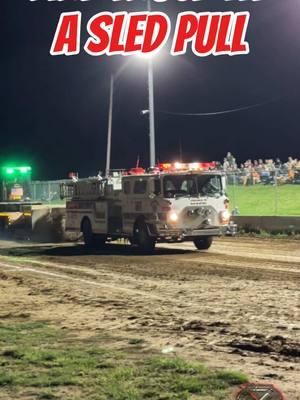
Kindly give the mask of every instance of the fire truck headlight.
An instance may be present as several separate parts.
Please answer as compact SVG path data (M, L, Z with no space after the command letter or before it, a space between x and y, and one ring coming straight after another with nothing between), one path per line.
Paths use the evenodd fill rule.
M227 210L225 210L221 212L220 215L221 222L224 224L228 224L230 220L231 215L229 211Z
M169 213L169 221L173 223L176 223L178 220L178 216L176 212L173 211Z

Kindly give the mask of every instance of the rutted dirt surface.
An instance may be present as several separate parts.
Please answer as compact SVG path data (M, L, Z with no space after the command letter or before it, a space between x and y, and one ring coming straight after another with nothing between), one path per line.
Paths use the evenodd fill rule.
M300 241L281 239L228 238L217 240L208 252L196 252L192 244L160 245L153 256L134 255L128 245L108 245L105 251L90 255L85 253L83 246L70 244L60 245L38 245L27 243L0 242L0 299L1 303L0 320L4 321L11 316L29 316L34 319L49 320L62 327L67 327L83 337L106 336L105 345L118 348L127 347L129 338L145 339L145 349L157 351L173 348L174 353L188 359L194 359L213 367L240 370L250 375L253 380L266 380L276 384L283 390L287 399L300 400L300 313Z

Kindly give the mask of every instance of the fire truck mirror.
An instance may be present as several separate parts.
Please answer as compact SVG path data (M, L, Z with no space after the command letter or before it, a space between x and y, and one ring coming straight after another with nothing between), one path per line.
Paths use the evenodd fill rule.
M222 176L221 180L222 178L222 192L225 193L226 189L226 176Z

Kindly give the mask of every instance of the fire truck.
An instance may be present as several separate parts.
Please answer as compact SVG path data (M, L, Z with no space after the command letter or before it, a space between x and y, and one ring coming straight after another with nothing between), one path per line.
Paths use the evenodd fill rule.
M62 197L67 198L66 213L66 231L82 233L85 245L89 248L101 247L108 241L126 238L143 253L151 253L154 249L156 243L175 243L187 241L192 241L199 250L209 249L213 241L213 237L236 232L236 225L230 223L230 215L226 193L226 180L222 172L216 170L216 163L164 163L146 171L141 168L134 168L128 171L116 171L104 178L98 177L78 180L63 186L61 190Z

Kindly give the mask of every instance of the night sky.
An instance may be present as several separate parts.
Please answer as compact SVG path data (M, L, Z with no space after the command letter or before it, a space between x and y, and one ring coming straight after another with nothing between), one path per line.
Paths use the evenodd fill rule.
M198 3L169 0L164 3L153 3L153 9L163 11L173 18L181 11L250 11L251 15L247 37L250 47L250 55L198 58L190 52L183 56L173 57L165 53L154 60L157 158L161 161L178 160L180 143L185 161L221 160L228 151L232 151L240 162L248 158L280 157L285 160L289 155L300 158L300 0L263 0L259 2L243 1L204 0ZM0 11L1 55L0 71L1 93L0 133L1 137L0 161L22 161L33 165L35 179L52 179L65 178L70 171L78 171L81 177L94 174L105 166L107 121L110 73L119 69L128 59L120 56L110 57L91 57L84 52L74 57L52 57L49 52L60 14L66 11L83 11L82 44L87 37L85 26L90 17L101 11L136 11L145 9L145 3L138 0L128 3L124 1L114 3L110 0L93 0L83 3L73 0L58 2L19 0L1 0ZM140 114L141 109L147 109L147 64L144 60L132 59L116 83L113 125L112 168L133 167L139 154L142 165L148 165L148 117ZM262 107L231 114L209 117L199 117L168 115L164 111L184 113L212 112L266 102Z

